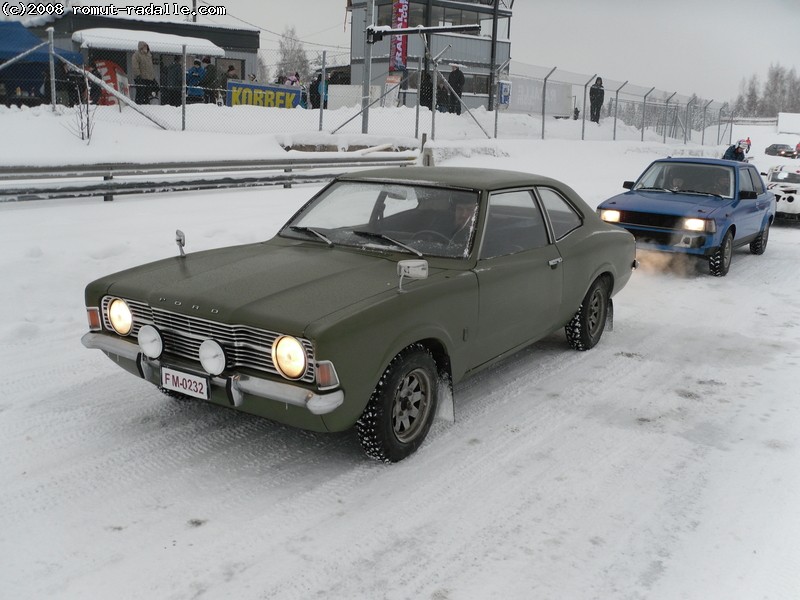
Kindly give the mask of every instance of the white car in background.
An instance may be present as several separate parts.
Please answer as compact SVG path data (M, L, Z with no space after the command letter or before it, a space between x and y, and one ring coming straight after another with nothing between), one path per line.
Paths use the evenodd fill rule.
M776 214L776 219L793 220L800 220L800 167L792 165L783 165L772 167L766 175L768 189L774 193L777 205Z

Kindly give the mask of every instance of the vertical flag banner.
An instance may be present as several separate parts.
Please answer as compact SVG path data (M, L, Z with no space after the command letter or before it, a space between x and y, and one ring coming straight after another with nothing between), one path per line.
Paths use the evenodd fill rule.
M408 36L402 36L392 35L390 41L390 58L389 71L402 71L406 70ZM393 29L407 28L409 19L409 0L394 0L393 4L392 25Z

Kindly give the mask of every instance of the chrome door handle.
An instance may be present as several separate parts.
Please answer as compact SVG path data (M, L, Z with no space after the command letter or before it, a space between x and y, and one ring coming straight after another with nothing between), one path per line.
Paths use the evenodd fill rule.
M548 261L549 266L553 269L554 269L561 263L563 259L561 257L557 257L559 258L552 259Z

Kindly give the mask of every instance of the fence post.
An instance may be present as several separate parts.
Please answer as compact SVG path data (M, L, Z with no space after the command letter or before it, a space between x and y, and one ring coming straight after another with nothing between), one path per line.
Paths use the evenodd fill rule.
M542 124L541 139L545 139L545 122L546 100L546 94L547 80L558 67L553 67L550 71L545 77L543 81L542 98L542 114L541 112Z
M704 145L705 132L705 128L706 120L707 110L709 106L713 101L713 99L707 103L706 104L703 109L702 131L701 142L701 146Z
M369 35L367 35L367 27L373 26L373 6L374 0L367 0L365 12L365 28L364 61L362 91L362 134L367 134L369 130L370 82L371 84L371 53L372 45L369 41Z
M663 141L664 145L666 142L667 123L668 117L669 103L672 98L678 93L675 92L667 98L665 102L664 117Z
M323 115L325 103L325 96L327 93L328 88L326 76L326 57L327 51L323 50L322 54L321 77L320 85L322 86L322 90L319 90L320 94L319 121L319 131L323 131ZM310 95L311 90L309 90L309 99Z
M54 52L54 27L47 27L49 50L49 62L50 84L50 94L52 109L54 112L56 109L56 101L57 103L56 92L55 65Z
M419 139L420 108L421 106L421 95L422 79L423 75L422 71L423 65L423 60L424 50L418 58L417 85L417 97L415 116L415 139ZM423 44L424 42L424 35L423 37Z
M691 130L690 111L690 107L694 102L696 98L692 98L687 104L686 115L686 124L684 128L684 144L687 145L687 130L689 134L688 136L688 140L691 141Z
M585 125L586 103L587 89L592 80L596 78L597 74L594 74L584 86L583 101L582 129L581 140L585 140Z
M186 131L186 108L187 86L186 80L187 70L187 56L186 52L187 48L186 44L182 44L182 81L181 85L182 95L181 101L182 125L181 131Z
M627 80L616 90L615 95L614 117L613 134L613 140L616 141L617 118L618 110L618 100L619 92L626 86L628 82Z
M655 87L651 87L651 89L645 94L643 98L642 117L641 137L641 141L643 141L646 121L645 119L646 115L646 105L647 97L654 91Z

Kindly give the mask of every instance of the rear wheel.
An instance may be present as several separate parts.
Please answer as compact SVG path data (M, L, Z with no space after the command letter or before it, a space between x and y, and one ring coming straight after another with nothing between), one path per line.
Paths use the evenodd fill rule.
M609 286L607 280L601 277L594 281L578 310L566 326L565 331L568 343L573 349L582 351L591 349L598 343L604 331L609 308Z
M755 255L761 255L765 252L767 245L769 236L770 224L771 223L767 222L764 227L764 228L759 234L757 238L750 243L750 252Z
M729 229L723 238L722 242L713 254L709 256L709 268L711 275L718 277L725 276L729 271L732 258L733 246L733 234Z
M436 412L439 382L436 364L430 352L418 343L401 351L389 364L356 425L357 432L363 449L371 458L385 462L397 462L415 452L427 435Z

